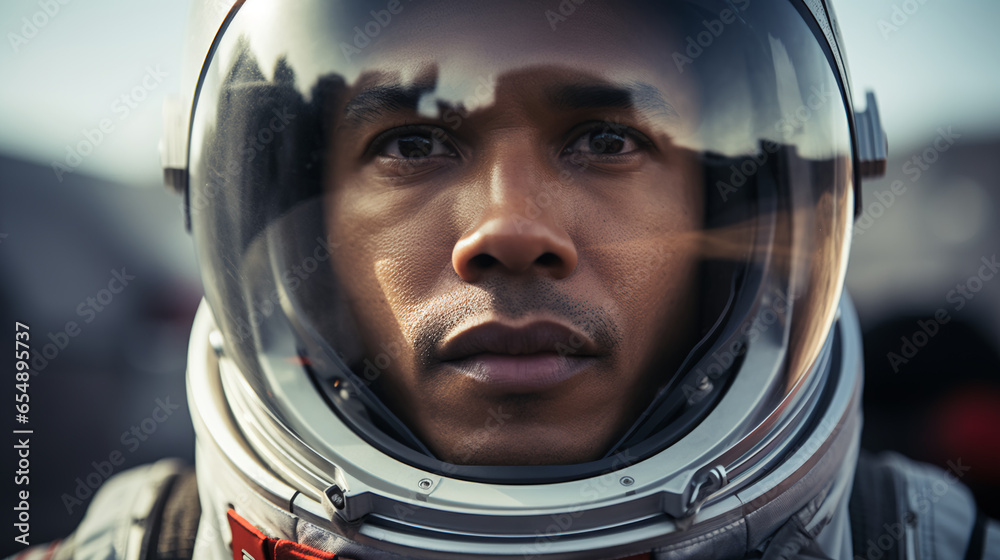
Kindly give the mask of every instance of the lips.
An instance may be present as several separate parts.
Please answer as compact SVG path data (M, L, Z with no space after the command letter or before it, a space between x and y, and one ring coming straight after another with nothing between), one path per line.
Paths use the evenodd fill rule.
M436 356L443 365L488 386L505 392L522 393L544 391L570 379L595 362L605 353L593 340L581 332L555 322L537 321L523 326L513 326L499 322L489 322L466 329L447 339L437 350Z

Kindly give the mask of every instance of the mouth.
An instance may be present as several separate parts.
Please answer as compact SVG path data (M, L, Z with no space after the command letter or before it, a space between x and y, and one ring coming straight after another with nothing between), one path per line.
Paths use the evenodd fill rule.
M488 322L465 329L445 339L436 352L438 360L442 365L489 387L507 393L530 393L548 390L575 376L600 359L606 352L584 333L556 322L536 321L520 326L514 326L501 322Z

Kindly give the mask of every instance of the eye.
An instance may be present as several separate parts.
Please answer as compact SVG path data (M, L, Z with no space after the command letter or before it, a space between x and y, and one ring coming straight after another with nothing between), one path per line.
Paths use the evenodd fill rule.
M591 125L572 141L564 151L570 154L580 154L598 156L609 156L629 154L641 149L647 142L641 134L625 126L609 123L599 123L595 125Z
M405 127L400 129L394 129L382 134L373 144L374 151L381 156L395 159L408 160L415 160L424 159L436 156L455 156L456 152L450 142L446 133L441 128L421 128Z

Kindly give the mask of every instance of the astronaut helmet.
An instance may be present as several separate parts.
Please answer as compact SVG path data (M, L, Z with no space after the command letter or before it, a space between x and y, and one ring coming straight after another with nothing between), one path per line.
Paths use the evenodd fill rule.
M832 8L825 2L796 0L526 1L466 4L447 0L300 1L201 2L190 38L186 95L171 111L164 151L168 182L185 193L185 216L197 248L205 289L207 331L217 353L219 420L241 445L219 443L239 472L280 482L306 504L292 512L368 546L414 555L616 553L670 544L733 514L733 498L771 476L788 486L789 473L775 473L794 456L805 462L835 446L858 399L856 332L844 336L843 286L860 179L884 168L885 145L872 97L865 113L855 113Z

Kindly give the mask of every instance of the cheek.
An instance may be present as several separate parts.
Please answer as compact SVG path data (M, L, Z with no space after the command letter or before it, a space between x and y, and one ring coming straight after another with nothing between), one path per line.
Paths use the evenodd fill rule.
M337 275L348 294L360 323L370 339L396 338L402 333L405 338L420 311L421 305L437 288L450 270L451 245L448 241L448 232L431 209L407 205L407 201L393 200L388 197L374 205L370 196L348 196L332 197L327 213L330 235L341 244L334 263Z
M645 197L640 197L620 215L629 216L619 223L614 233L621 241L606 250L600 250L599 262L603 262L600 274L615 306L612 310L628 336L626 340L628 359L638 360L650 357L670 339L671 350L679 350L688 336L684 333L696 331L696 315L699 296L698 277L701 259L700 239L703 220L701 189L691 187L702 183L694 166L687 166L671 177L671 184L652 186Z
M394 248L390 252L397 254L380 258L373 263L373 279L379 293L383 299L383 305L392 316L395 323L395 328L399 329L412 346L414 339L414 333L429 311L427 301L447 271L442 264L442 257L450 256L450 252L441 251L425 245L419 246ZM445 259L443 263L451 262Z
M698 298L698 259L686 242L674 246L661 244L635 244L623 251L622 258L616 261L618 271L609 290L616 308L613 310L633 346L630 351L638 350L635 346L650 347L662 343L662 336L671 336L681 330L696 330L691 327L696 324L693 315Z

